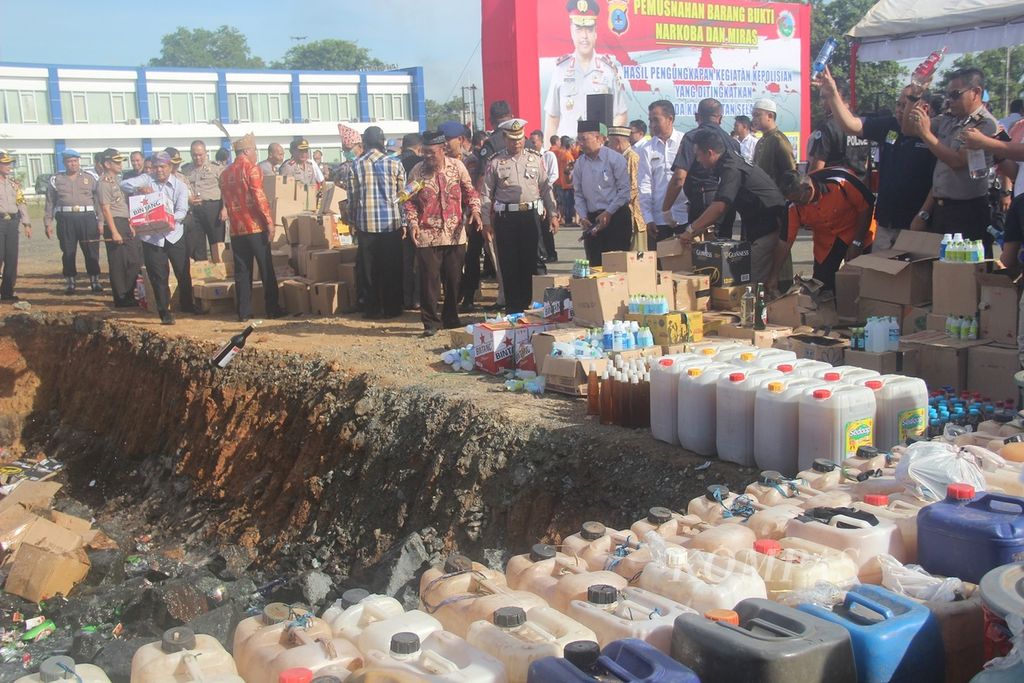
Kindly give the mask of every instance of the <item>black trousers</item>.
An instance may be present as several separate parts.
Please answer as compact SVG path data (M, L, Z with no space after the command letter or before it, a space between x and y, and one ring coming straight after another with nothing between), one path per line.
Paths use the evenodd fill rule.
M617 210L613 215L607 226L598 233L587 235L584 239L584 246L586 254L591 266L601 266L603 253L611 251L626 251L630 249L632 234L632 223L631 212L627 204ZM587 218L593 224L604 211L595 211L589 213Z
M162 314L169 311L169 273L172 268L178 284L180 310L187 312L195 312L192 294L192 284L185 237L172 244L166 241L162 247L143 241L143 258L153 290L152 294L158 313Z
M394 317L401 315L403 307L403 249L402 236L400 230L386 233L360 233L357 255L357 261L367 282L366 298L364 304L364 315Z
M466 250L465 244L451 246L420 247L415 251L420 280L420 296L421 318L425 329L456 328L461 326L458 314L458 298L459 286ZM438 314L438 302L443 294L443 308Z
M73 277L77 275L76 257L79 245L84 255L87 273L91 276L100 274L99 251L100 236L98 222L95 213L89 212L57 212L56 217L56 233L62 254L63 276Z
M192 206L189 213L190 220L185 221L187 245L190 258L197 261L208 260L207 244L224 243L225 239L225 225L220 220L220 215L222 204L222 200L204 200L197 204Z
M536 267L540 217L536 211L522 211L496 213L494 221L494 233L503 280L507 313L521 313L530 305L532 296L532 279Z
M555 236L551 228L551 218L549 214L541 220L541 226L540 235L541 239L538 251L542 264L546 262L558 261L557 251L555 243ZM539 271L538 274L546 274L546 267L543 271Z
M966 200L937 199L932 211L929 228L929 232L942 234L959 232L966 239L983 241L986 259L992 257L993 238L986 230L991 221L991 210L986 195Z
M482 232L478 230L468 229L468 241L466 248L463 270L459 293L459 299L464 304L469 305L473 303L480 285L481 277L481 258L484 251L484 238Z
M115 217L115 228L122 240L120 244L109 241L113 236L109 227L104 224L104 234L108 265L113 301L115 306L120 307L135 305L134 290L142 263L142 242L132 235L127 218Z
M417 248L413 243L410 235L403 239L403 303L406 308L410 308L419 303L421 292L420 278L418 276L419 267L418 263Z
M14 296L14 291L17 275L19 243L19 230L20 214L15 214L9 219L0 219L0 267L2 267L2 280L0 280L0 298L10 298Z
M238 317L243 320L251 318L252 314L251 304L253 276L253 262L258 266L262 280L266 312L268 316L279 314L278 285L274 269L270 243L266 232L232 236L231 241Z

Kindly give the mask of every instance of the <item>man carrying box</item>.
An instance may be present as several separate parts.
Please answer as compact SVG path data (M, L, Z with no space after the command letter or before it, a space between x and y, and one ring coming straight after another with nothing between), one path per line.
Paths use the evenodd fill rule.
M258 165L255 137L250 133L235 141L236 160L220 174L220 190L230 225L238 319L244 322L252 317L251 302L254 259L260 271L268 319L282 316L278 302L278 288L270 246L276 230L267 199L263 190L263 174Z

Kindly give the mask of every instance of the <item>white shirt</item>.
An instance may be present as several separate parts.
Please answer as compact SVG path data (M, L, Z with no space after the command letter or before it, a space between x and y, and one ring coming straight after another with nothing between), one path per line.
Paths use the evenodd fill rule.
M671 167L683 138L683 132L674 129L671 135L665 142L654 135L639 152L638 185L640 206L644 222L666 225L662 210L662 205L669 182L673 174ZM684 192L680 193L672 208L672 215L677 223L683 224L688 221L687 202Z
M559 176L557 158L552 151L549 149L542 152L542 156L549 183L553 186Z
M749 163L753 163L753 158L754 152L758 139L753 134L748 134L748 136L742 140L739 141L742 155L745 160Z
M175 222L173 228L167 233L150 233L138 235L140 240L162 248L167 243L174 244L178 242L184 234L183 220L188 212L188 188L175 176L171 174L165 183L160 183L147 174L143 174L132 178L122 180L120 184L121 190L128 194L133 194L141 188L150 188L162 196L167 207L172 211Z

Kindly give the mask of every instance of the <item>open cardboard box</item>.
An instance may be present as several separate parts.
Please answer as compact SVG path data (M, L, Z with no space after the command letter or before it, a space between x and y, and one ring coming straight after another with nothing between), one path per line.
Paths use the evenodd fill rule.
M570 285L574 313L577 323L584 326L599 327L606 321L625 319L629 292L626 273L607 273L587 278L572 278Z
M677 272L692 272L693 268L692 248L683 246L676 236L657 242L657 256L662 270Z
M928 303L932 296L932 273L933 263L938 257L942 236L938 234L907 230L902 230L892 248L862 255L852 260L848 265L861 269L859 296L894 303L917 305Z
M979 338L991 340L993 343L1016 348L1017 344L1019 312L1019 304L1021 296L1020 288L1012 279L1002 272L997 272L978 274L977 279L980 289L979 316Z
M654 253L646 252L615 251L604 253L602 257L603 270L607 273L617 272L626 274L627 284L630 295L649 294L654 294L657 286L657 258Z
M599 375L603 373L608 364L608 359L582 359L563 357L548 357L544 363L545 390L575 396L587 396L588 373L592 367Z

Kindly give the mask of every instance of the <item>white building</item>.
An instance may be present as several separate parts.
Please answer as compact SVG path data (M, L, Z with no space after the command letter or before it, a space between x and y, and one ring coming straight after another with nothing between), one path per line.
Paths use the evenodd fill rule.
M277 141L286 147L295 135L307 138L312 150L321 149L326 163L341 160L340 122L362 132L368 125L379 125L388 137L401 138L404 134L423 130L426 126L422 67L379 72L349 72L103 67L0 63L0 147L16 156L15 172L30 192L37 176L62 169L61 151L70 147L83 154L83 166L91 166L91 155L111 146L125 153L138 150L147 155L169 146L178 148L187 161L189 144L199 138L212 148L230 145L215 121L219 121L233 138L254 132L264 158L266 145Z

